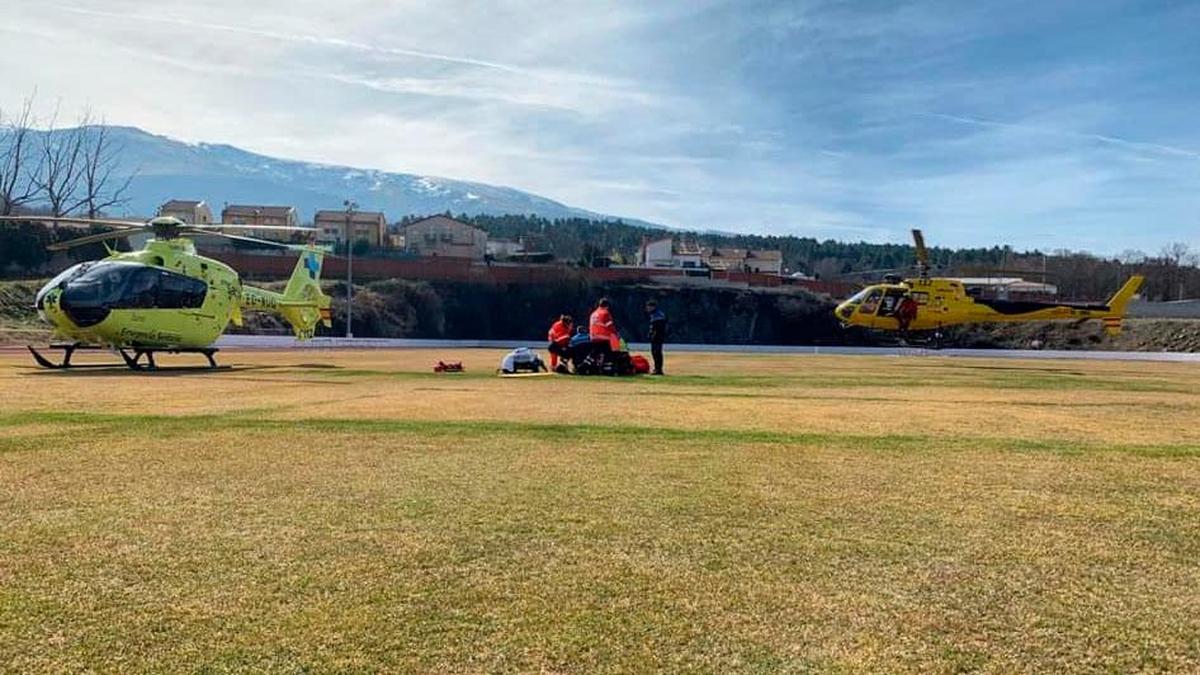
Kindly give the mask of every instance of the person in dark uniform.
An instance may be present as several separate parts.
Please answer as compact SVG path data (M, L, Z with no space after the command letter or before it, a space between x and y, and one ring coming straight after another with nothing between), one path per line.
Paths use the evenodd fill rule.
M646 311L649 316L649 341L651 345L651 352L653 363L652 373L656 375L663 375L663 346L667 332L667 318L664 312L657 307L656 301L650 299L645 305Z
M567 355L567 359L571 364L573 368L577 368L579 364L589 356L591 352L591 340L589 335L587 326L581 324L576 326L577 332L571 338L568 344Z

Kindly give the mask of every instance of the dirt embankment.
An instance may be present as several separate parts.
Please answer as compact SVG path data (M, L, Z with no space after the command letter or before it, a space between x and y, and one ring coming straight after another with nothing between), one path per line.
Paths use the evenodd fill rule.
M33 306L37 291L44 282L30 281L0 281L0 344L23 344L44 342L49 338L50 332L44 324L38 320L37 313Z
M648 323L644 309L646 300L655 299L670 318L670 340L677 342L721 344L834 344L846 337L832 316L832 301L804 291L786 292L739 288L684 288L649 285L595 285L573 282L542 284L505 284L387 280L354 288L354 335L364 337L408 337L412 338L544 340L549 325L561 314L568 313L583 323L599 298L609 297L615 320L624 336L631 340L645 340ZM345 285L331 282L325 289L333 299L333 335L345 334ZM244 332L288 333L276 316L256 315L248 318Z
M585 285L544 286L413 282L393 279L355 288L354 331L357 336L468 339L541 339L553 316L566 311L583 321L595 299L607 294L613 302L616 321L631 340L644 339L644 318L641 310L646 299L655 298L671 319L671 341L678 342L721 344L867 344L873 341L858 331L843 331L832 317L833 303L829 299L805 293L781 293L761 290L663 287L642 285L598 287ZM1106 336L1100 322L1053 322L965 326L949 331L948 342L955 346L984 348L1200 352L1200 319L1127 319L1122 336ZM287 334L289 330L275 314L248 315L244 332ZM345 285L328 283L325 290L333 297L334 325L331 335L345 334Z
M1040 349L1072 350L1149 351L1200 352L1200 319L1160 319L1125 319L1122 335L1108 337L1099 321L1071 322L1045 322L1022 324L995 324L960 327L951 332L949 337L955 346L983 348Z
M583 322L600 297L610 297L616 321L627 339L644 340L648 324L644 309L645 301L655 298L671 319L670 339L677 342L727 344L834 344L847 337L832 318L832 300L800 290L789 292L739 288L683 288L648 285L595 285L575 281L541 284L506 284L385 280L354 287L354 335L361 337L393 337L463 339L544 339L548 326L562 313L571 313ZM10 344L46 341L50 334L32 306L40 282L0 282L0 342ZM287 334L291 331L279 316L267 313L246 313L243 328L230 327L230 332ZM333 329L321 331L330 335L345 334L345 284L331 281L322 285L333 300ZM282 291L282 282L260 284L271 290Z

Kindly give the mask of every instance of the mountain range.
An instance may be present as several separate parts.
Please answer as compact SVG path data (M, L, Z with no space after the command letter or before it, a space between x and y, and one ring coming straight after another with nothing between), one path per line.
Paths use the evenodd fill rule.
M258 154L225 144L189 143L147 132L135 127L109 125L108 132L114 147L119 149L120 168L114 175L134 175L127 194L129 201L113 216L152 216L160 204L170 199L206 200L217 218L224 204L290 205L297 208L300 220L307 223L318 209L341 209L345 199L356 201L361 211L383 211L390 223L406 215L424 215L446 212L471 215L531 214L551 219L574 218L605 220L618 217L572 207L544 197L512 188L446 178L282 159ZM34 133L63 135L72 132L69 128ZM634 219L622 218L627 223L652 227L658 226Z

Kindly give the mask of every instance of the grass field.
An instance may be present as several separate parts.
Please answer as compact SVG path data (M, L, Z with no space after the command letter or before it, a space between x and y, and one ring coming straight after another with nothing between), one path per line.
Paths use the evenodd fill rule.
M626 671L1197 671L1200 660L1200 368L1187 364L998 361L915 358L680 355L669 361L670 377L659 379L495 378L495 351L223 353L232 370L215 373L45 372L29 368L25 354L0 353L0 668L15 671ZM464 358L466 375L434 375L429 368L437 358Z

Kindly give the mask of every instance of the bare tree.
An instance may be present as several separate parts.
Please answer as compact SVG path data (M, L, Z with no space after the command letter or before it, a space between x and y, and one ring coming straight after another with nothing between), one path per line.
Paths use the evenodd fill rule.
M1194 265L1197 257L1190 251L1190 247L1184 242L1173 242L1163 247L1160 256L1164 264L1164 276L1167 282L1165 297L1174 297L1180 300L1185 298L1185 281L1188 275L1188 271L1182 268Z
M1129 265L1134 265L1142 263L1148 258L1147 254L1141 250L1133 249L1126 249L1120 253L1117 258L1122 264Z
M29 179L40 191L40 196L53 216L65 216L80 205L77 195L81 181L84 153L84 130L90 122L90 116L86 113L81 116L80 123L76 128L56 129L57 111L51 119L46 131L42 133L40 146L41 162L40 171L28 173Z
M1190 257L1190 248L1186 243L1180 242L1174 242L1164 246L1161 252L1161 256L1171 264L1177 266L1186 264Z
M122 180L112 174L120 167L119 158L121 147L113 145L109 132L109 127L102 122L96 125L81 125L83 161L81 169L80 196L78 207L83 208L86 216L92 218L99 216L103 210L124 204L130 200L126 193L134 177L134 172L127 175Z
M30 134L34 121L32 113L33 95L25 100L16 116L7 121L0 110L0 215L4 216L11 215L23 205L36 199L40 192L36 182L30 179L30 175L41 174L40 157L36 148L32 147ZM34 165L34 169L30 170L30 164Z

